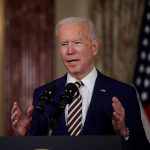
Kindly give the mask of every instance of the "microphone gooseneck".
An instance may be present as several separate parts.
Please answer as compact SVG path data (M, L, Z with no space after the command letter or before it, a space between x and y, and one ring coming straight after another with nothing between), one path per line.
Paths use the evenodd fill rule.
M59 103L55 103L52 98L53 98L54 94L55 94L57 89L55 84L52 84L49 88L48 90L44 91L44 93L40 95L39 99L39 103L36 108L36 109L44 115L48 120L48 135L51 135L52 131L53 128L59 115L63 112L66 106L66 105L71 103L72 98L78 90L78 88L76 84L72 83L68 83L65 87L63 91L63 92L60 93L60 99ZM49 119L49 117L44 111L44 105L48 105L48 104L52 106L53 106L55 111L53 113Z
M55 105L52 103L54 103L52 99L57 90L57 88L55 84L51 84L48 89L43 92L45 93L42 93L39 97L39 102L36 108L39 112L47 118L48 122L47 135L50 136L52 132L52 122L51 117L50 119L48 115L45 111L44 113L44 105L49 105L47 104L51 105Z
M60 93L60 101L56 108L54 113L53 114L50 119L51 123L51 128L52 130L55 125L56 121L59 116L64 110L67 104L70 104L73 96L74 96L75 93L78 89L76 85L72 83L68 83L65 87L65 90L64 88L63 92Z

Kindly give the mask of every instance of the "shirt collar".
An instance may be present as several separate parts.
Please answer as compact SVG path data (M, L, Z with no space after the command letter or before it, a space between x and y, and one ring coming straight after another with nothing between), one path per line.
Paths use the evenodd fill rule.
M97 72L95 66L90 73L85 77L81 80L84 85L85 86L86 86L88 90L92 92L93 90L94 85L97 77ZM74 78L68 73L67 76L67 84L70 83L75 83L76 79Z

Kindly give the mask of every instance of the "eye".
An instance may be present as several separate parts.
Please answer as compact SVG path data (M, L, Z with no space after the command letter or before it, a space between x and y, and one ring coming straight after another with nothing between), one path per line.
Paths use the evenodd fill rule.
M59 44L61 45L59 46L63 47L68 45L68 42L64 42Z
M81 41L79 40L75 41L74 40L74 44L81 44Z

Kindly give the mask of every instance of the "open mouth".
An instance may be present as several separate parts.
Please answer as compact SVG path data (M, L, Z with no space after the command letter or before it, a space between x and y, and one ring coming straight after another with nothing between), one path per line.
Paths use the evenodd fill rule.
M68 60L67 63L74 64L78 62L80 60L73 59L75 60Z

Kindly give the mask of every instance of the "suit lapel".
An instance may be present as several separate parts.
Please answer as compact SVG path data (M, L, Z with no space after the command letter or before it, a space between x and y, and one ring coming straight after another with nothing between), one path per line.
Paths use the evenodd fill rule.
M87 114L84 126L82 131L83 135L85 131L86 132L89 131L89 125L91 120L93 120L93 116L95 116L99 114L100 109L102 109L106 98L108 96L109 90L107 85L109 84L109 81L107 77L102 74L98 71L98 74L95 84L92 97L91 101Z
M84 126L81 134L85 134L89 133L89 129L92 122L93 116L95 116L99 115L100 108L101 109L103 109L103 106L108 97L110 92L109 85L110 81L109 78L102 74L98 71L98 75L95 84L91 101L87 114ZM68 135L68 133L66 125L65 117L65 113L61 113L60 117L59 118L59 123L61 127L63 133L61 133L59 134ZM60 81L59 79L57 83L56 81L57 86L61 88L58 89L58 93L56 99L59 100L60 100L60 94L63 90L66 84L66 82L67 76L65 75Z

